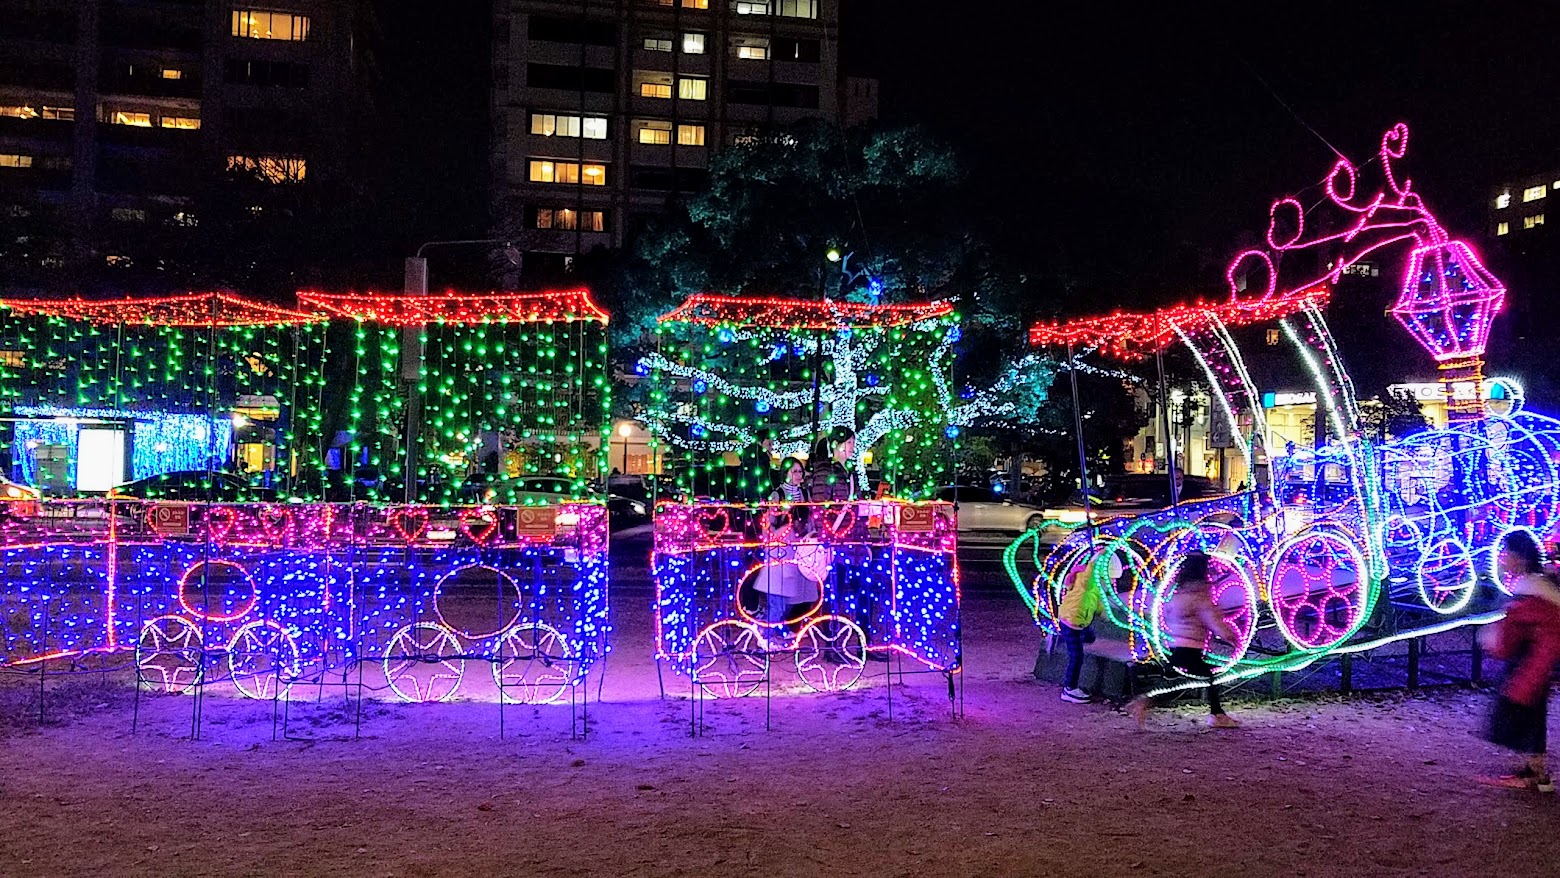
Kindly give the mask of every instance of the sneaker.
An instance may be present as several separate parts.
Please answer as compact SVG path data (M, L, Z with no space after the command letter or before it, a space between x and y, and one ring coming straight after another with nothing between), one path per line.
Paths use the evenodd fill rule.
M1064 688L1060 695L1061 700L1070 703L1089 703L1091 700L1091 695L1087 691L1080 688Z
M1542 789L1542 779L1535 779L1529 774L1520 772L1498 776L1482 776L1476 779L1479 783L1489 786L1507 789ZM1552 779L1548 784L1550 791L1554 789Z
M1210 728L1219 729L1235 729L1240 727L1240 723L1226 714L1221 713L1210 715L1207 719L1206 723Z
M1146 722L1146 716L1150 705L1147 697L1138 697L1126 705L1125 711L1136 723L1139 729L1144 729Z

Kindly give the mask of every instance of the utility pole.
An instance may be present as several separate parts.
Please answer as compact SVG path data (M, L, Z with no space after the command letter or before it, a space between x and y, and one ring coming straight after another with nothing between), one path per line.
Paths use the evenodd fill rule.
M400 357L400 376L406 388L406 415L404 439L404 502L408 505L415 504L417 497L417 471L420 436L422 366L424 357L423 338L425 324L407 324L402 327L399 351ZM408 295L427 296L427 260L419 255L405 259L404 292Z

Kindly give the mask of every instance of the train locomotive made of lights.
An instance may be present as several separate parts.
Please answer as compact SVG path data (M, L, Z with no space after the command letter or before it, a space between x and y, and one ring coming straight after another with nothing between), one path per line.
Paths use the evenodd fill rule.
M1242 252L1229 267L1229 301L1032 327L1030 342L1127 358L1154 355L1176 341L1189 347L1211 390L1213 414L1238 438L1240 413L1249 413L1251 441L1236 441L1250 473L1267 428L1260 398L1230 329L1275 321L1316 382L1318 431L1327 430L1329 440L1316 449L1265 450L1270 477L1256 489L1089 527L1078 525L1048 552L1036 530L1021 536L1005 553L1007 571L1043 630L1054 631L1062 591L1081 573L1101 587L1107 619L1127 632L1134 660L1150 661L1168 656L1161 620L1183 559L1194 550L1209 554L1214 601L1240 635L1240 643L1206 645L1223 680L1302 668L1326 656L1368 651L1386 643L1495 620L1501 583L1494 559L1499 543L1512 529L1527 529L1543 544L1551 539L1560 511L1560 421L1525 410L1521 387L1509 379L1483 379L1482 361L1491 321L1504 302L1505 290L1465 243L1450 238L1393 164L1406 153L1408 130L1401 124L1385 133L1377 157L1385 184L1372 193L1361 187L1359 168L1342 158L1322 181L1321 224L1291 196L1272 203L1265 247ZM1345 269L1378 250L1398 245L1411 248L1400 293L1389 313L1434 357L1446 386L1471 384L1475 393L1448 393L1449 425L1390 441L1373 441L1361 427L1359 403L1321 311ZM1321 249L1330 256L1325 274L1279 280L1285 253Z

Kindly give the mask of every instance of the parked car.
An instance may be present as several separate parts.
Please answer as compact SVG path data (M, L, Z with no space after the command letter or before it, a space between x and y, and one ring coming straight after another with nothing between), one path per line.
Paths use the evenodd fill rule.
M109 490L107 496L116 499L132 499L234 503L271 502L276 500L275 489L253 486L244 476L222 471L180 471L152 476L124 483Z
M1020 503L984 487L959 485L942 487L935 496L938 501L953 502L957 505L958 529L961 534L978 532L1016 534L1039 527L1045 518L1045 511L1039 507Z
M1167 508L1171 505L1169 480L1165 474L1144 473L1104 477L1104 484L1090 491L1089 515L1097 526L1119 518L1135 516ZM1085 520L1082 492L1075 491L1065 503L1044 509L1043 518L1080 526ZM1179 498L1182 502L1212 498L1223 494L1217 483L1205 477L1187 476L1182 478ZM1041 543L1055 543L1065 537L1069 528L1050 528L1041 535Z

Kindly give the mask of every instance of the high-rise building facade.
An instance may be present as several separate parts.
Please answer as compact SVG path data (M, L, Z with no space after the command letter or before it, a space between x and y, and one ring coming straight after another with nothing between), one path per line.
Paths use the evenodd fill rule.
M848 98L853 122L875 115L876 83L858 80L848 92L839 73L838 0L496 0L494 9L493 193L497 227L520 244L530 269L561 269L575 254L621 245L631 227L662 210L670 198L703 186L712 150L810 116L845 121Z
M352 176L363 124L372 109L374 23L369 0L235 0L0 0L0 222L12 240L3 242L7 263L24 274L43 269L32 281L48 285L48 270L132 261L135 242L176 227L197 227L202 192L235 171L286 186Z

